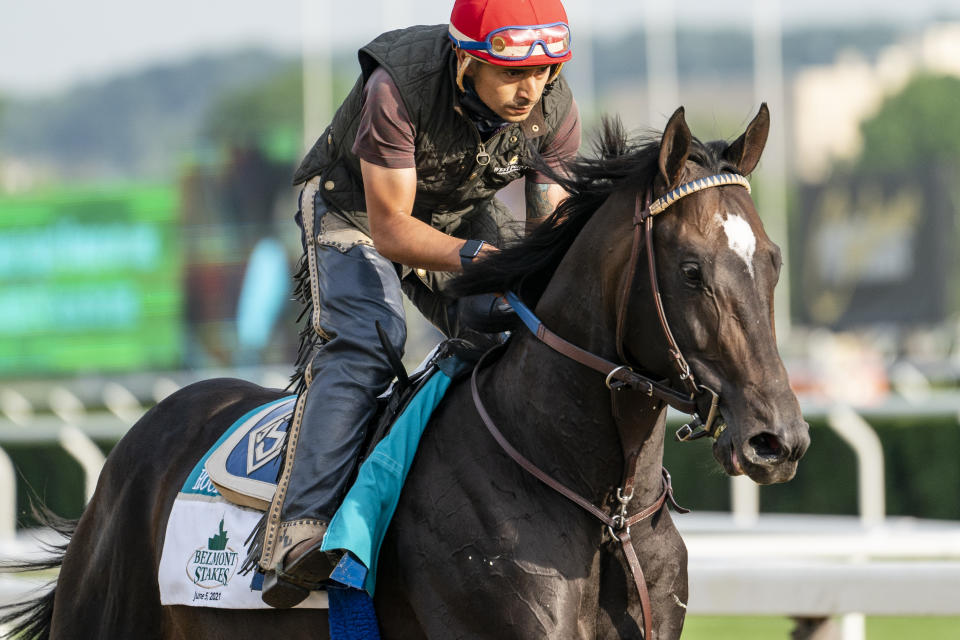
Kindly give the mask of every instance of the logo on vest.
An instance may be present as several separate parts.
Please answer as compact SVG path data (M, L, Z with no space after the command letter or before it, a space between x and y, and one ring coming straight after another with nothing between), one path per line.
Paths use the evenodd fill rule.
M247 458L247 468L246 472L248 475L267 464L281 454L285 433L281 428L287 420L288 416L280 416L258 428L251 431L248 437Z
M190 580L198 586L207 589L212 589L226 586L235 574L237 564L239 560L239 553L227 546L228 535L224 528L224 520L221 519L218 533L208 539L207 545L199 548L192 552L186 566L186 571Z
M519 156L515 155L510 160L507 166L494 168L494 172L499 175L505 175L516 172L522 172L525 168L524 166L518 163Z

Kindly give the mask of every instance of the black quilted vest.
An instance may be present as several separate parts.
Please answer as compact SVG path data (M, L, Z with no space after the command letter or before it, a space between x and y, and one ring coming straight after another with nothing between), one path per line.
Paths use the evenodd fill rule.
M369 235L369 230L359 160L352 152L360 117L363 86L373 71L381 65L393 79L416 130L415 147L417 186L413 216L445 232L457 226L460 217L477 204L492 197L497 191L521 176L533 159L556 136L555 131L568 113L572 103L572 93L562 77L557 80L524 122L508 125L486 140L482 140L475 126L461 111L455 79L456 58L447 35L447 25L412 27L383 34L358 52L362 74L327 128L304 159L294 176L294 185L321 175L320 193L327 204Z

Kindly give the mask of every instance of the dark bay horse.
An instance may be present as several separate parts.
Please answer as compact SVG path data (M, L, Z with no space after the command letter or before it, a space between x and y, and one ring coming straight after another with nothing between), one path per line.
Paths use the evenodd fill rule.
M781 259L742 183L709 187L679 198L650 225L650 243L636 245L635 219L644 204L686 184L715 174L748 175L756 165L765 143L769 119L765 105L737 141L702 143L691 137L681 108L671 118L660 140L630 144L617 125L606 125L598 159L580 159L563 183L572 196L523 241L474 266L460 281L460 294L515 291L551 331L599 358L624 365L637 372L670 386L682 399L690 379L717 392L722 420L709 423L714 456L726 471L766 483L790 480L810 440L775 344L772 304ZM642 638L642 605L625 554L606 526L528 473L504 452L481 421L467 381L453 385L429 423L381 553L376 605L384 638ZM197 459L233 421L253 407L279 397L281 393L236 380L211 380L182 389L151 409L116 446L105 465L94 497L70 532L55 590L20 608L22 638L145 638L222 639L327 637L327 613L318 610L242 611L160 606L156 576L167 517L176 494ZM604 375L556 351L522 328L514 333L501 357L479 371L476 389L483 405L510 445L558 482L609 513L616 509L627 453L637 462L628 516L654 503L662 493L661 467L666 405L661 397L629 390L611 391ZM652 516L633 525L630 535L652 600L653 638L679 638L687 600L686 550L667 509L656 509Z

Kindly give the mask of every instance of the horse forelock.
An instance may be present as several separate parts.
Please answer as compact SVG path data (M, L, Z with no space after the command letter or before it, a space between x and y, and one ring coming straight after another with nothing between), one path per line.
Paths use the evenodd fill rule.
M570 194L557 208L555 212L519 241L484 259L468 266L463 274L452 282L451 291L455 296L513 291L529 306L535 307L555 271L582 230L612 194L625 189L641 194L651 190L658 175L658 160L660 149L660 133L651 132L630 138L619 118L605 119L590 156L580 156L560 172L541 165L541 169ZM723 152L729 145L726 141L702 142L694 137L691 142L689 160L709 172L737 172L723 157ZM630 219L624 215L625 224Z

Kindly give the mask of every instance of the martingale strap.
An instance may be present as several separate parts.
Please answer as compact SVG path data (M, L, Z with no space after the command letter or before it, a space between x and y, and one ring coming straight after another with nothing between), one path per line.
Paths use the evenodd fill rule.
M611 516L585 498L562 484L537 466L513 447L498 428L481 400L477 381L478 373L488 356L503 345L498 345L486 352L476 364L471 375L471 393L479 416L493 438L516 463L538 480L592 515L606 526L614 539L620 543L640 598L644 625L644 639L652 638L652 611L648 589L641 566L630 536L630 528L656 514L668 503L680 514L689 511L678 505L673 495L670 473L662 467L660 495L652 504L630 516L626 515L627 506L632 497L632 489L625 496L618 490L617 497L621 505L619 511Z

